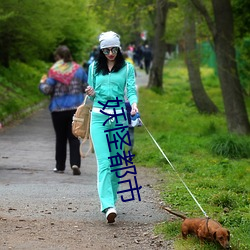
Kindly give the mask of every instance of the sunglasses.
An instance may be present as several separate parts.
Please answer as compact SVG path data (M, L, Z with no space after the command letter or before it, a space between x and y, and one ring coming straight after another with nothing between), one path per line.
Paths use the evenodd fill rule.
M102 49L104 55L109 55L109 54L111 50L112 54L117 54L118 50L118 47L114 47L110 49L106 48Z

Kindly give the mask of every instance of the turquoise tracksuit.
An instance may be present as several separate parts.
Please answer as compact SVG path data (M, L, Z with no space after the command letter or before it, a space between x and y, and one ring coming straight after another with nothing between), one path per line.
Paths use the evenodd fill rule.
M94 63L92 63L89 68L88 79L88 84L95 89L95 98L91 98L93 101L93 110L91 116L90 132L94 147L97 163L97 187L101 205L101 211L105 211L106 208L110 207L114 207L117 200L118 183L119 179L116 175L116 172L111 172L111 163L109 157L114 156L119 153L123 156L124 145L126 145L120 141L116 144L107 142L114 140L114 136L118 138L117 133L118 131L105 131L113 128L117 128L116 124L122 124L122 126L127 126L128 124L127 118L121 112L123 107L125 115L126 112L124 93L126 87L127 97L130 103L137 103L137 97L135 81L135 73L133 65L129 63L117 72L110 72L108 75L96 74L94 68ZM103 104L107 103L112 105L110 101L115 99L122 100L118 107L115 108L119 114L118 117L118 123L114 118L109 120L110 116L101 113L99 110L103 108ZM129 132L127 128L123 132L119 131L120 135L124 135ZM116 168L120 168L123 166L119 166L115 167L112 167L112 170ZM114 110L110 106L109 111ZM108 109L106 108L104 112Z

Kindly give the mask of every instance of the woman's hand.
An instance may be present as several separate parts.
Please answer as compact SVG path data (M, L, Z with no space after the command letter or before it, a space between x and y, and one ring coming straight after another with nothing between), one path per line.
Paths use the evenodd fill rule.
M93 88L90 86L88 86L85 90L86 94L89 96L95 97L93 96L95 96L95 92Z
M134 102L131 106L131 114L132 116L136 114L138 111L137 104L135 103Z
M44 74L41 79L40 82L41 84L45 83L46 79L47 81L47 76L48 75Z

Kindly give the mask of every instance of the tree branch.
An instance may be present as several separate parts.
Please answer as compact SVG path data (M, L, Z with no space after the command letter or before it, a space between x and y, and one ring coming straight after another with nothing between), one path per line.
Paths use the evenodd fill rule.
M211 32L213 36L214 38L216 34L216 29L215 25L206 8L204 4L199 0L190 0L194 6L201 14L205 19L209 29Z

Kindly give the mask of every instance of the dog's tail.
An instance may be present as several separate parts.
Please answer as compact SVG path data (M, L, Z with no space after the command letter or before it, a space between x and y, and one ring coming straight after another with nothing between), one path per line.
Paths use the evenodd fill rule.
M185 220L187 217L185 215L181 214L178 213L173 211L170 209L166 207L162 206L162 208L172 214Z

